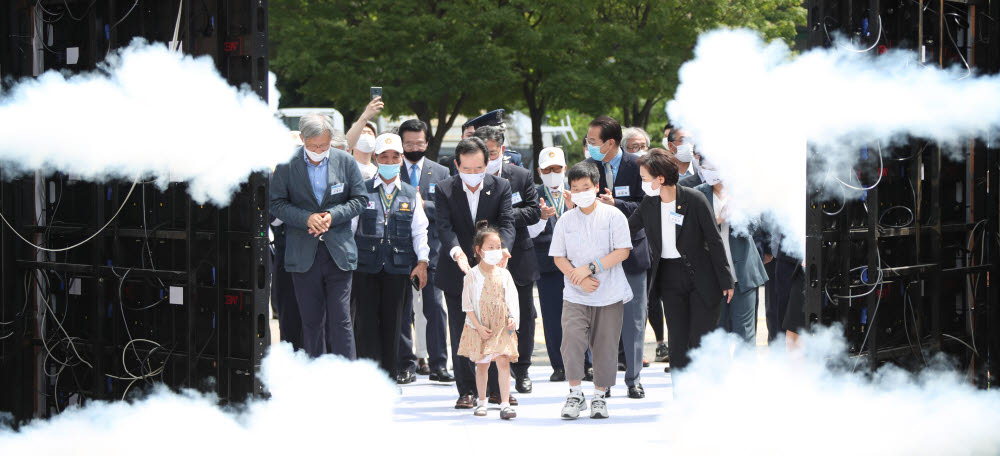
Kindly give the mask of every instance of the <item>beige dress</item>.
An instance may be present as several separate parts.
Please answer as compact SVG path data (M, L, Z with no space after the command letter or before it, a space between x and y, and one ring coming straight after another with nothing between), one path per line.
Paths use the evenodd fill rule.
M506 355L512 360L516 360L518 356L517 343L517 333L507 329L507 323L508 313L500 271L496 270L486 278L480 301L480 313L478 317L481 323L493 332L489 339L483 340L475 329L464 324L458 354L467 357L476 362L488 362L496 356Z

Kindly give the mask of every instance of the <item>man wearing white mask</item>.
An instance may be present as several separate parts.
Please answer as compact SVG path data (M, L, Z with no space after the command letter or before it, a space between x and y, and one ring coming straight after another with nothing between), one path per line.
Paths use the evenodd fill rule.
M667 148L674 156L677 162L678 172L679 173L678 180L679 185L690 187L694 187L702 183L695 159L694 148L694 144L690 139L688 133L683 129L677 128L672 130L668 135L668 141ZM692 178L692 180L685 182L686 178Z
M561 320L562 316L564 280L562 274L555 265L552 257L548 254L555 225L565 212L575 207L571 200L570 193L565 184L566 161L563 149L556 147L547 147L540 152L538 162L538 172L543 184L537 186L536 192L540 195L541 217L540 222L528 227L529 234L533 239L539 270L539 277L536 281L542 315L543 332L550 363L553 370L549 380L553 382L566 381L566 371L560 348L562 340ZM584 361L584 381L593 381L593 368L589 351Z
M397 374L400 331L405 293L410 281L415 279L420 289L426 285L429 254L427 239L428 220L424 213L421 199L415 187L400 181L399 176L401 168L403 147L399 135L387 133L377 137L374 152L378 166L378 177L365 182L368 199L367 208L351 221L358 250L358 267L354 277L353 293L359 303L357 314L357 356L378 361L385 372L394 380Z
M349 147L365 180L373 178L378 170L377 165L372 163L372 154L376 147L376 137L377 131L375 125L372 121L377 117L384 107L381 97L377 97L370 102L361 116L346 133Z
M459 398L455 405L456 409L471 409L475 407L479 396L475 380L474 363L467 358L458 356L457 350L465 322L465 314L462 310L462 288L465 275L476 262L473 245L477 222L484 220L497 229L500 235L504 259L499 265L506 268L506 261L510 258L509 247L515 245L514 218L511 201L511 186L507 181L487 173L488 149L481 139L472 137L457 143L454 163L460 174L440 182L435 191L436 221L440 241L438 269L436 284L444 293L447 306L454 371Z
M636 127L630 127L623 130L622 135L622 143L625 150L637 156L641 156L646 154L650 146L650 137L642 128Z
M503 132L499 127L485 126L477 129L473 136L484 141L489 152L488 173L508 181L511 186L511 201L514 218L515 236L514 245L509 247L511 255L508 267L516 285L519 298L520 323L517 332L519 359L512 360L510 368L515 381L515 388L520 393L529 394L532 390L532 383L528 373L534 346L536 313L532 291L532 286L539 276L537 261L532 240L527 228L540 220L540 210L538 196L529 171L523 167L503 162ZM489 397L492 403L499 403L501 394L496 383L497 375L491 375ZM497 368L491 366L491 373Z

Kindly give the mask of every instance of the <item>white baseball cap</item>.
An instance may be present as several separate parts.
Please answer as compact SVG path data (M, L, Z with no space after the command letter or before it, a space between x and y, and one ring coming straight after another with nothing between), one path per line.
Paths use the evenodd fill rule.
M374 152L377 155L387 150L394 150L401 153L403 152L402 141L399 135L392 133L383 133L376 138L376 146Z
M566 166L565 155L562 149L558 147L547 147L540 151L538 162L539 164L539 168L543 169L553 165Z

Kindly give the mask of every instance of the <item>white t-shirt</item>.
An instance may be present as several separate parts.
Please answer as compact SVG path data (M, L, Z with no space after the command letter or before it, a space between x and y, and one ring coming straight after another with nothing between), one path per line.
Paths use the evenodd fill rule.
M676 200L666 203L660 201L661 225L661 235L662 243L660 257L663 259L673 259L680 258L680 254L676 246L676 225L670 218L669 214L676 211Z
M575 268L600 259L617 249L632 249L631 236L627 219L623 213L613 206L598 202L593 212L585 215L578 207L566 212L560 217L555 226L549 252L550 257L566 257ZM626 303L632 300L633 294L620 263L615 266L592 275L601 283L593 293L589 293L571 283L568 277L564 277L564 300L581 305L599 307L611 305L620 302Z

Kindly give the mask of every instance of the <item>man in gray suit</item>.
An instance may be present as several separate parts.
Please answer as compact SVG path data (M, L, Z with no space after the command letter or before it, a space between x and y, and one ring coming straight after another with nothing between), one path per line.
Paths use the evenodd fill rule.
M288 162L277 166L270 187L270 209L272 214L286 223L285 269L291 273L302 322L302 346L311 357L331 353L354 359L356 352L350 312L352 272L357 266L357 251L350 220L363 212L368 200L362 177L355 161L347 152L329 147L335 127L330 119L317 113L301 117L298 127L304 144Z

